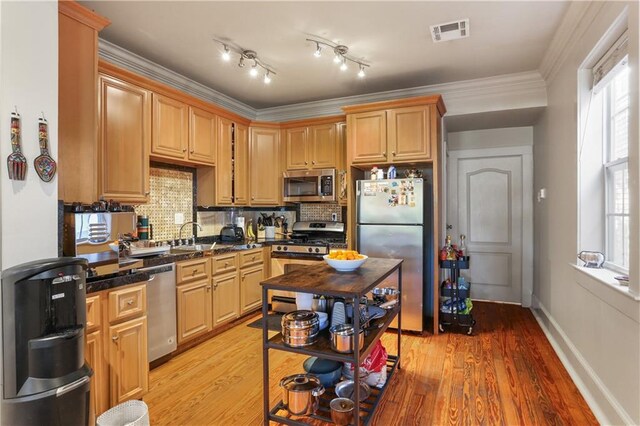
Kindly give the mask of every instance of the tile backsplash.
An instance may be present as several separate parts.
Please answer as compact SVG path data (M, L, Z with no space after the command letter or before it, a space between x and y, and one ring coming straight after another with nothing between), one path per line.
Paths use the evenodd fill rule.
M203 227L202 231L198 230L198 237L214 236L218 236L222 227L228 224L235 223L237 217L245 217L245 229L251 219L253 222L254 233L256 230L257 220L260 216L260 211L250 210L245 210L240 208L215 211L197 211L197 222ZM285 216L290 232L292 224L296 221L296 211L291 210L283 211L279 209L265 209L261 211L269 215L275 213L276 217Z
M134 206L137 215L149 215L149 221L153 226L153 240L167 240L177 238L180 226L175 224L175 213L183 213L185 222L193 220L194 203L193 172L167 168L151 167L150 172L150 195L148 204ZM185 228L183 238L191 235L190 230Z
M333 212L337 215L337 221L342 222L342 207L336 203L308 203L306 204L300 204L300 221L312 221L316 220L321 221L331 221Z

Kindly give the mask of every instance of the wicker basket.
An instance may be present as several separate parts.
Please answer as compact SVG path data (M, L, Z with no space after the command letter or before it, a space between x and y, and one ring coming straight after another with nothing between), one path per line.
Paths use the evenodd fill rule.
M145 402L136 400L131 400L118 405L106 411L97 418L97 426L150 426L148 408Z

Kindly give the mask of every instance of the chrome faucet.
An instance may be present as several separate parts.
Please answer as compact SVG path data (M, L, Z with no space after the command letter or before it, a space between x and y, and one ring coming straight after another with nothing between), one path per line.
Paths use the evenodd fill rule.
M179 240L182 240L182 232L184 227L189 224L196 224L201 232L203 230L202 226L198 223L194 221L188 221L190 222L186 222L180 227L179 234ZM192 236L191 236L194 240L195 243L195 237L192 232Z

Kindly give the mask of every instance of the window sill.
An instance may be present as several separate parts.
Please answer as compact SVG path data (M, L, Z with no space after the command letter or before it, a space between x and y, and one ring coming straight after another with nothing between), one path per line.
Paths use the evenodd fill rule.
M597 297L618 310L635 321L640 323L640 310L638 307L640 300L640 296L634 294L629 291L629 287L620 285L614 277L621 274L610 270L602 269L587 268L571 263L569 264L576 270L575 277L578 284Z

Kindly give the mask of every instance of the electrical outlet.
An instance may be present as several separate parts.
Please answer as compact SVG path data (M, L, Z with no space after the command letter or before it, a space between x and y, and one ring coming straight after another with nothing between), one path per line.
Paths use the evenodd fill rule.
M179 225L185 224L184 223L184 213L175 213L174 218L174 224Z
M337 221L337 213L332 213L331 216L332 221L335 221L333 222Z

